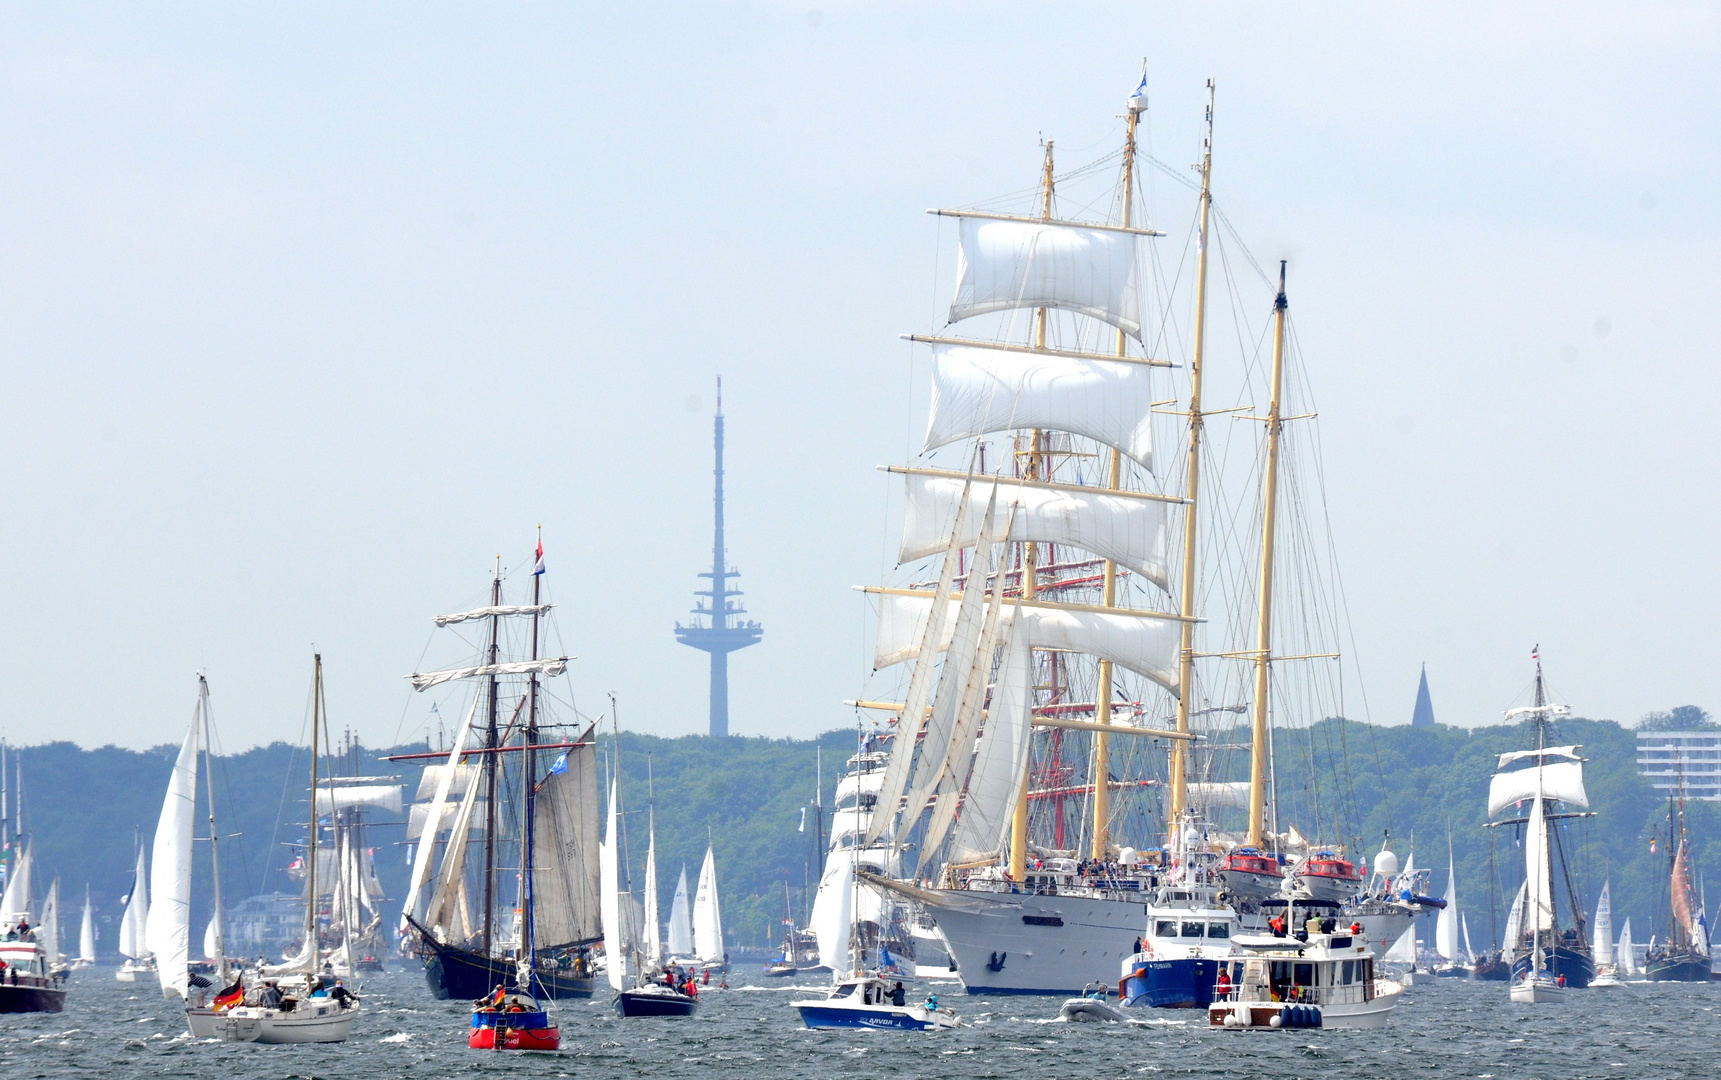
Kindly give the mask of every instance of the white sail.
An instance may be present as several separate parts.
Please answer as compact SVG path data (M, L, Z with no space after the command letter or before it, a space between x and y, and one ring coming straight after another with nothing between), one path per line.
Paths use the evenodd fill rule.
M202 942L202 955L205 960L218 960L217 949L218 916L213 914L207 923Z
M437 885L424 912L424 925L434 931L441 928L441 940L463 940L470 935L465 889L466 885L465 860L472 833L472 817L480 788L475 784L467 792L450 833L438 872ZM433 844L422 843L416 857L425 857Z
M1542 932L1552 931L1554 925L1554 910L1551 892L1551 867L1544 802L1541 798L1532 796L1530 814L1524 835L1526 867L1526 916L1530 929Z
M47 896L43 904L39 924L39 943L43 951L46 962L50 968L60 963L61 957L59 942L59 879L55 878L51 883Z
M426 802L412 804L408 811L408 835L416 838L430 834L426 827L430 824L430 807L436 805L440 812L434 835L443 839L453 828L461 812L462 802L446 802L438 804ZM487 802L480 798L476 800L473 818L481 821L486 814ZM471 793L473 788L469 787L464 790ZM319 878L323 873L319 867ZM416 851L413 857L416 863Z
M653 821L649 828L647 858L645 866L644 893L643 952L648 969L656 969L663 957L660 934L660 919L655 852L655 826Z
M1025 629L1029 647L1089 654L1129 669L1176 693L1181 630L1179 621L1146 614L1118 613L1036 607L1026 603L1003 614L1015 625L1011 633L1017 637ZM932 612L931 593L910 595L883 594L878 597L880 611L873 666L880 669L917 656L922 648L923 632ZM948 650L953 632L937 646Z
M1549 759L1558 759L1571 762L1579 762L1583 760L1579 754L1579 747L1574 745L1555 747L1546 747L1539 749L1505 752L1498 755L1496 768L1503 770L1508 765L1521 760L1538 759L1545 761Z
M534 801L534 883L533 930L536 949L542 950L595 939L603 935L601 870L598 862L601 849L596 751L592 728L576 740L584 745L568 748L543 778Z
M708 847L698 882L693 911L693 936L696 957L702 962L711 963L722 961L726 954L724 943L714 855L714 851Z
M194 721L184 740L168 784L152 847L151 886L153 901L149 910L146 932L150 950L155 954L163 993L168 999L185 998L189 986L190 904L193 829L197 770L198 724Z
M933 392L924 452L958 441L1001 431L1038 428L1069 432L1115 448L1145 468L1152 468L1153 393L1150 367L1136 362L1062 358L969 344L936 346L933 371Z
M92 909L86 888L86 901L83 909L80 932L78 959L86 963L94 963L96 958L96 942Z
M10 928L19 918L29 914L32 888L33 840L28 842L8 877L4 894L0 896L0 926Z
M875 843L895 819L894 812L907 785L911 767L925 721L925 706L931 698L937 653L948 646L944 628L949 619L949 605L933 605L929 598L921 610L908 610L908 617L914 625L902 632L912 635L912 655L916 660L910 679L892 750L881 779L876 805L878 810L868 823L865 844ZM948 541L935 595L946 596L952 587L960 549L959 539L954 534ZM958 505L952 533L962 533L968 509L964 499ZM906 609L887 603L881 606L881 620L885 611L898 612Z
M1454 863L1449 846L1449 877L1445 896L1446 906L1439 911L1436 921L1436 949L1441 958L1449 963L1457 963L1459 959L1458 904Z
M564 673L571 656L536 660L515 661L422 673L415 673L408 676L415 691L421 691L446 682L462 679L512 675L535 674L546 676L558 676Z
M628 972L628 937L622 919L625 908L619 868L618 798L618 782L612 778L605 837L600 846L601 913L608 980L611 988L619 992L625 988Z
M478 695L474 696L466 717L456 732L448 761L437 778L436 787L430 802L424 805L426 814L416 830L409 827L406 840L417 844L413 849L413 866L402 910L401 927L405 931L408 918L426 918L423 893L430 874L430 869L438 835L445 826L443 808L463 767L458 764L477 707ZM468 797L474 785L467 781Z
M681 871L674 895L668 926L667 948L669 957L682 958L691 957L694 950L690 907L685 866Z
M1071 223L1000 220L964 216L959 219L958 287L948 315L951 322L993 312L1044 307L1070 310L1099 319L1140 338L1140 301L1137 275L1139 234L1122 230L1085 227Z
M828 861L817 892L811 918L812 925L818 945L820 965L829 968L838 982L853 973L851 945L854 881L852 852L838 852Z
M462 797L479 775L479 767L475 765L431 764L424 767L414 799L421 802L435 798L444 776L450 776L450 785L442 794L442 799Z
M1406 929L1388 950L1382 956L1383 961L1393 964L1413 966L1416 959L1416 950L1415 927L1413 925Z
M1002 578L996 583L989 597L985 584L992 565L992 545L977 550L975 571L968 575L958 608L952 643L939 677L937 693L927 722L913 781L901 812L902 830L895 839L899 847L908 828L916 821L936 790L961 722L966 719L965 708L975 678L983 684L990 670L990 641L996 630ZM996 509L996 500L987 505L981 532L990 532ZM890 807L883 807L880 812L890 814Z
M1461 913L1460 916L1460 921L1463 943L1463 953L1465 957L1471 958L1475 958L1476 954L1473 949L1468 932L1467 918Z
M1518 944L1523 932L1523 919L1528 883L1522 884L1509 910L1505 926L1504 943L1504 951L1508 959L1515 959L1519 955Z
M1582 764L1574 762L1557 762L1552 764L1495 774L1490 783L1488 814L1493 815L1510 805L1533 798L1539 793L1542 798L1558 800L1585 810L1590 806L1583 784Z
M1001 513L1009 515L1002 528L993 528L992 542L1039 542L1071 545L1127 567L1163 590L1167 590L1168 516L1166 502L1107 493L1103 489L1039 488L1012 483L1007 479L976 477L971 486L966 478L909 473L905 476L906 490L903 533L898 563L924 558L945 550L953 536L962 548L976 547L980 538L980 521L971 508L997 497ZM965 489L969 489L965 528L956 527Z
M133 888L128 898L120 929L118 948L122 955L134 960L142 960L150 955L147 938L148 903L148 878L144 850L140 845L138 849Z
M1593 928L1593 937L1594 961L1598 966L1614 963L1614 946L1611 913L1610 882L1605 881L1599 897L1595 913Z
M1224 808L1249 809L1250 783L1246 781L1191 781L1186 784L1187 798L1190 805L1206 809Z
M334 812L356 807L376 808L397 814L402 811L402 790L399 786L387 785L355 785L336 787L331 791L326 787L319 787L316 792L316 812L319 817L325 817Z
M1629 917L1624 920L1616 947L1617 968L1621 975L1632 975L1638 973L1634 943L1632 939L1630 921Z
M1033 667L1031 651L1024 635L1009 637L993 688L992 702L977 743L965 798L953 833L950 860L972 861L1001 851L1025 773L1031 726Z

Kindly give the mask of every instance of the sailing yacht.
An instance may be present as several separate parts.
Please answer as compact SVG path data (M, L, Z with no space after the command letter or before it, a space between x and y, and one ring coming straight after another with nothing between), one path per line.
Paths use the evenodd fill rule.
M1468 977L1470 973L1470 957L1467 949L1460 949L1460 929L1461 913L1458 908L1455 865L1450 834L1448 838L1449 854L1448 879L1443 906L1436 917L1435 946L1441 962L1435 966L1434 973L1441 977Z
M1593 923L1594 945L1594 958L1596 965L1596 974L1590 984L1591 989L1614 988L1623 985L1619 976L1624 973L1620 964L1616 959L1611 916L1610 882L1605 880L1597 904Z
M551 999L589 998L594 988L591 950L603 937L600 915L598 783L592 725L557 725L574 740L536 744L531 754L566 751L537 783L530 816L505 802L505 776L518 778L523 754L503 747L522 730L549 726L540 715L549 702L540 681L565 674L570 657L542 657L539 647L540 624L553 609L542 597L542 546L540 542L529 604L505 604L499 559L485 607L437 617L437 627L479 627L484 636L480 654L464 666L414 674L411 685L420 692L451 683L476 687L447 754L397 755L389 760L432 757L443 759L422 785L408 826L413 863L399 927L424 961L427 982L436 998L479 999L503 984L521 985L518 964L522 935L498 916L516 906L503 895L505 857L521 848L527 829L535 830L538 846L532 985Z
M1512 1000L1554 1000L1558 988L1586 989L1596 973L1585 925L1583 906L1567 864L1559 826L1551 823L1590 817L1579 745L1548 746L1548 739L1554 719L1570 714L1569 707L1547 701L1538 647L1532 654L1536 667L1533 704L1506 712L1507 723L1528 722L1534 726L1534 748L1501 754L1489 789L1488 812L1490 818L1510 809L1514 816L1488 822L1488 827L1520 827L1527 874L1507 923L1506 946L1512 958ZM1565 885L1563 906L1557 902L1555 864ZM1556 803L1573 809L1557 811L1550 809ZM1527 815L1517 809L1528 803ZM1569 924L1561 922L1561 907Z
M86 884L86 895L81 918L78 955L72 960L71 969L76 970L95 965L96 960L96 934L93 921L93 913L88 886Z
M140 840L137 846L137 857L132 890L128 895L121 923L118 949L124 959L115 973L116 981L135 982L138 976L155 971L153 955L148 945L147 930L149 905L146 855Z
M649 829L645 885L645 904L636 911L618 831L621 819L619 780L612 780L607 832L602 855L604 943L608 983L616 993L613 1006L624 1017L692 1015L697 1005L697 992L688 986L692 976L683 966L665 962L658 934L654 819Z
M725 973L729 970L728 951L724 943L721 912L718 891L714 849L709 845L701 869L693 906L693 937L696 960L709 971L717 971Z
M1670 919L1667 933L1650 950L1644 966L1645 977L1652 982L1710 982L1710 948L1706 928L1700 915L1692 887L1690 871L1690 843L1686 833L1682 791L1678 798L1669 798L1666 848L1669 854L1668 898Z
M1641 975L1642 973L1637 961L1636 947L1631 934L1630 918L1626 918L1623 924L1615 948L1616 965L1620 976L1625 977Z

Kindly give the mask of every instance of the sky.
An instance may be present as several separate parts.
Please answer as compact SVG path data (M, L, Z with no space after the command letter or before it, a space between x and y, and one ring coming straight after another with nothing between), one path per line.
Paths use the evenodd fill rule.
M225 747L300 738L313 650L323 653L331 723L378 745L424 737L429 715L403 678L439 653L432 616L483 603L498 554L517 596L541 524L572 698L590 715L617 705L625 727L672 736L706 727L706 661L672 638L710 561L710 423L718 374L728 421L729 555L765 640L731 660L731 730L783 738L845 725L870 668L867 604L851 590L889 573L894 486L873 468L910 457L924 419L925 368L897 335L937 329L951 238L923 210L984 203L1032 187L1045 137L1073 164L1115 149L1124 99L1148 65L1145 152L1179 170L1198 159L1207 78L1216 80L1215 200L1260 262L1290 259L1299 346L1320 403L1327 503L1370 720L1408 723L1423 662L1440 721L1489 724L1523 695L1537 643L1553 689L1583 715L1625 721L1685 702L1720 709L1715 424L1721 156L1721 16L1711 6L1210 4L168 5L0 4L0 558L9 618L0 624L0 735L14 741L152 746L180 739L206 670ZM1188 228L1189 193L1159 173L1146 210L1174 239Z

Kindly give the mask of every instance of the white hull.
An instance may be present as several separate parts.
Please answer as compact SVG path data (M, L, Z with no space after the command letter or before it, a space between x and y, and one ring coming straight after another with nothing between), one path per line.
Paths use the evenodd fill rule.
M187 1009L187 1020L193 1035L200 1038L213 1038L236 1042L252 1042L269 1044L345 1042L361 1010L357 1007L341 1008L333 1002L319 1003L305 1004L289 1012L252 1006L240 1006L218 1014L206 1009Z
M1624 985L1616 976L1608 974L1596 976L1589 984L1589 989L1599 989L1618 988Z
M1132 953L1147 924L1148 897L1124 900L1089 896L997 894L973 891L928 890L927 906L957 964L957 974L969 994L1080 994L1090 982L1115 983L1121 961Z
M1345 915L1345 919L1352 919L1361 925L1368 943L1378 961L1384 950L1399 939L1413 924L1415 915L1407 909L1383 913Z
M1402 993L1402 985L1394 980L1383 979L1375 981L1373 999L1361 1002L1324 1004L1318 1007L1321 1028L1343 1030L1377 1029L1386 1025ZM1212 1026L1248 1030L1268 1029L1281 1030L1285 1006L1273 1003L1259 1002L1220 1001L1209 1006L1209 1022Z
M136 982L140 975L154 976L156 970L154 964L150 962L141 962L128 959L114 972L116 981L131 983Z
M1545 979L1525 979L1513 982L1510 987L1510 1000L1517 1003L1548 1003L1565 1001L1566 990L1552 980Z

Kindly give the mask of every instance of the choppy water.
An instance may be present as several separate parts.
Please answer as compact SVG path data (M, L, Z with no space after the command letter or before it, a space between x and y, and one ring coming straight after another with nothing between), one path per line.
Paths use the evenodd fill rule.
M1577 992L1561 1005L1511 1005L1504 984L1444 980L1410 988L1387 1029L1368 1032L1232 1032L1210 1030L1183 1012L1153 1012L1138 1026L1068 1024L1057 1021L1057 998L968 998L936 984L968 1026L944 1033L808 1032L788 1004L795 991L779 983L708 992L695 1018L621 1020L603 1000L562 1004L563 1053L535 1055L475 1052L464 1046L469 1015L459 1003L433 1001L416 970L371 977L364 988L367 1012L346 1045L262 1046L193 1041L152 984L119 984L108 967L74 974L65 1014L0 1017L0 1078L167 1078L413 1077L417 1080L467 1076L745 1078L1106 1076L1349 1077L1466 1077L1481 1080L1696 1077L1717 1073L1716 1011L1721 985L1632 985L1617 990Z

